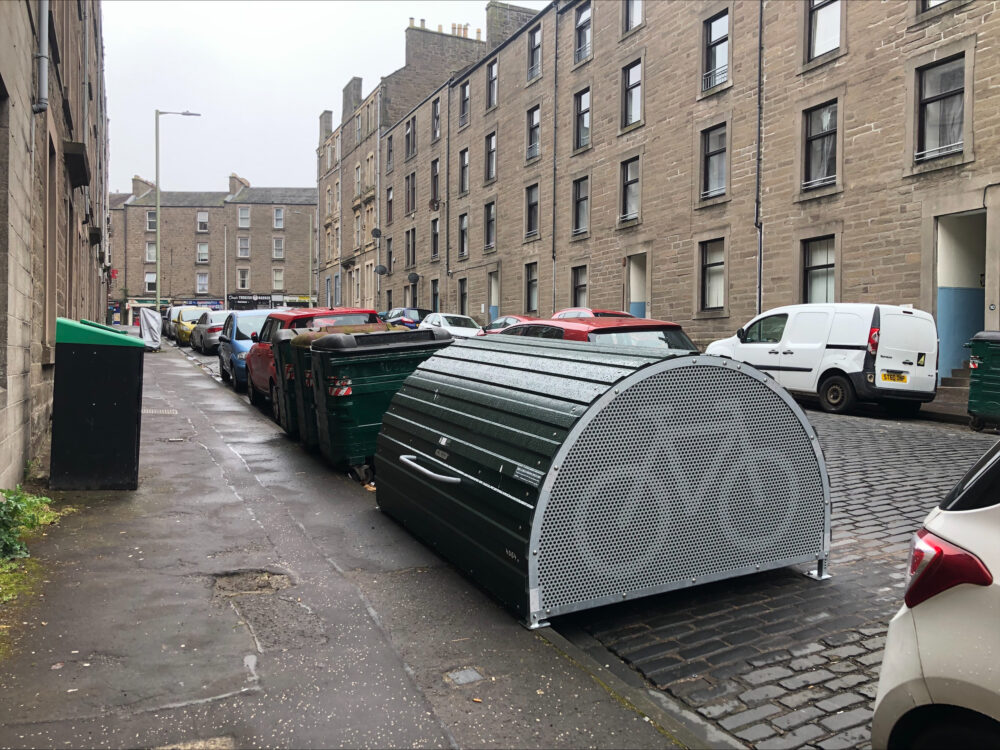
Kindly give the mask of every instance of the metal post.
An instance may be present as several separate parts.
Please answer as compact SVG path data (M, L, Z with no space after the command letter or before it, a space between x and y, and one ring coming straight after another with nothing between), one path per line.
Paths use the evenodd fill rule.
M312 294L313 286L312 278L313 256L313 213L309 212L309 219L308 262L308 307L314 307Z
M160 234L160 195L159 140L159 120L160 112L157 108L155 112L155 209L156 227L155 240L156 248L155 285L156 289L155 300L155 307L157 314L160 314L161 269Z
M224 223L224 235L223 258L223 297L224 309L228 309L228 271L227 267L228 245L228 225Z

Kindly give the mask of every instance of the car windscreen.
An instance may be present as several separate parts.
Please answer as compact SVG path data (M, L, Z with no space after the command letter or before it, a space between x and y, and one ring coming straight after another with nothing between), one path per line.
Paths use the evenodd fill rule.
M376 313L348 313L344 314L318 316L313 319L308 319L296 320L294 324L295 328L310 327L345 326L356 325L377 324L381 321Z
M236 323L236 340L249 340L252 333L259 333L261 328L267 317L266 312L258 315L248 315L238 317Z
M953 511L975 510L1000 504L1000 441L986 452L946 496L939 506L942 510Z
M180 319L185 322L197 321L206 311L203 309L193 309L189 310L182 310L180 313Z
M443 318L445 325L460 328L479 328L475 321L469 318L460 316L450 316L444 315Z
M210 315L209 320L210 324L223 323L229 315L229 311L219 311L217 312L212 312Z
M419 322L432 311L421 309L410 308L403 311L404 316L412 320Z
M686 351L697 351L697 348L680 328L661 328L659 329L622 330L611 329L607 330L599 330L591 332L588 337L590 341L604 345L627 346L661 347Z

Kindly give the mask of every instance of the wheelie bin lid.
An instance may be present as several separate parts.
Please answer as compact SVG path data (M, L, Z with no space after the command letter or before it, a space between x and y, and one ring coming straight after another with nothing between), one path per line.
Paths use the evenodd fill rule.
M327 352L335 355L350 356L357 354L361 350L367 353L377 353L410 349L436 348L449 344L452 340L451 334L446 331L431 328L413 330L355 334L333 333L313 341L311 347L315 351Z
M975 334L972 338L973 341L981 341L1000 342L1000 331L982 331Z
M58 317L56 327L56 344L82 344L103 346L136 347L145 349L145 344L142 339L130 335L126 332L87 320L79 321Z

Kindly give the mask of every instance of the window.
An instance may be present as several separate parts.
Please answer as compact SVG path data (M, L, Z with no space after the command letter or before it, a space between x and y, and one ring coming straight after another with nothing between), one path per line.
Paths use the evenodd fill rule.
M835 259L833 235L803 241L803 303L834 302L835 284L834 275Z
M326 165L326 169L329 170L332 166L332 148L331 144L327 144L325 149Z
M341 206L340 183L338 179L335 184L335 187L334 191L336 211L339 214Z
M591 17L591 2L585 2L576 11L575 38L574 61L576 63L591 57L591 36L592 32Z
M280 291L284 289L284 268L272 268L272 289Z
M204 242L198 242L196 248L196 263L209 263L209 250L208 243Z
M531 159L539 156L540 148L540 106L536 106L527 111L526 154L526 159Z
M196 228L196 232L209 232L209 215L207 211L197 211Z
M390 171L393 167L394 155L393 136L389 135L386 139L386 171Z
M701 199L707 199L723 195L726 191L726 125L724 124L702 131L702 184Z
M623 0L624 4L623 23L623 32L627 32L635 28L641 24L643 20L643 5L642 0Z
M240 206L238 209L238 228L250 228L250 206Z
M416 209L416 177L415 172L408 175L405 179L405 188L406 192L405 201L405 209L407 214L414 212Z
M571 269L572 285L572 306L577 307L583 307L587 306L587 292L588 270L586 266L579 266Z
M434 218L431 222L431 258L436 260L439 256L439 239L440 235L439 231L440 223L439 219Z
M391 224L393 220L393 188L389 187L386 191L386 223Z
M809 0L808 16L808 59L810 60L839 48L840 44L841 0Z
M156 261L156 245L155 241L147 241L146 244L145 254L145 258L146 262L152 263Z
M806 141L805 158L805 172L802 188L806 190L836 183L837 175L837 156L836 152L837 130L837 102L832 101L806 111L805 116Z
M701 268L701 310L715 310L724 308L725 276L725 242L723 238L700 242Z
M437 98L432 101L431 128L432 140L437 140L440 136L440 99Z
M538 266L537 262L525 264L525 312L532 313L538 311Z
M590 115L590 89L588 88L577 93L574 98L574 107L575 111L574 126L574 150L585 148L590 145L590 124L591 120Z
M641 91L642 63L638 60L623 69L623 92L622 101L623 105L622 118L622 127L627 127L641 121L642 115L642 98Z
M237 288L241 290L248 290L250 282L250 268L241 268L237 270Z
M496 204L494 200L484 205L484 249L491 249L495 247L496 235Z
M405 240L405 244L404 248L405 252L405 266L408 267L415 265L416 261L416 228L411 228L405 232L404 236Z
M387 272L391 274L393 272L394 264L393 245L392 238L386 238L386 262Z
M918 70L919 98L919 118L917 151L914 160L922 161L961 151L963 147L964 101L964 57L960 56Z
M487 109L491 108L497 105L498 101L498 59L494 59L486 66L487 84L486 88L487 98L486 105Z
M702 81L702 91L706 91L728 81L728 68L729 42L728 38L729 22L728 11L724 11L705 22L705 66Z
M458 280L459 312L463 315L468 315L468 284L467 279L463 278Z
M157 227L157 215L155 210L151 211L146 211L146 217L147 231L156 231Z
M393 306L392 301L392 290L386 289L386 309L391 310Z
M414 116L407 120L404 127L404 135L405 157L407 159L413 156L416 152L417 147L416 142L416 117Z
M638 156L621 163L621 208L620 221L627 221L636 220L639 216L640 192L640 164Z
M362 135L361 118L360 114L355 116L356 144L360 144Z
M459 193L465 193L469 191L469 154L468 149L462 149L459 154L459 183L458 185Z
M539 187L537 183L529 186L525 190L525 237L531 237L538 236L539 232Z
M284 237L273 237L272 258L274 259L284 259Z
M541 25L538 25L529 31L528 36L527 80L530 81L541 75Z
M439 184L439 160L437 158L431 162L430 174L431 190L431 199L436 202L440 199Z
M332 215L332 192L331 188L327 185L326 194L326 201L325 205L326 211L326 215Z
M465 81L460 86L459 126L461 128L468 124L469 120L470 104L470 81Z
M434 312L439 312L439 283L437 279L433 279L431 282L431 310Z
M743 343L780 343L787 320L787 314L777 314L760 319L749 326L744 335Z
M335 247L338 255L341 249L341 226L338 224L335 228Z
M362 183L361 172L361 168L360 164L357 164L355 170L355 188L354 193L355 197L360 196L361 192Z
M460 258L467 257L469 249L469 225L468 214L461 214L458 219L458 255Z
M574 235L585 234L589 228L589 177L583 177L573 181L573 227L572 231Z
M495 131L487 135L485 139L485 160L484 173L485 181L489 181L496 178L497 136Z
M244 258L250 258L250 238L246 236L242 236L238 238L238 248L237 257Z
M209 277L209 273L196 273L196 294L208 294Z
M283 229L284 217L284 209L275 207L273 213L273 229Z
M147 272L144 274L145 290L146 293L156 293L156 272Z

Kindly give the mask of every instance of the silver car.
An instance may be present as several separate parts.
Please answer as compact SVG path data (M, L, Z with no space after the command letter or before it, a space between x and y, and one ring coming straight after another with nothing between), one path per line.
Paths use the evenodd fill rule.
M225 310L218 311L208 311L202 314L192 332L190 342L191 348L204 354L209 354L217 350L219 343L219 337L226 319L231 311Z

